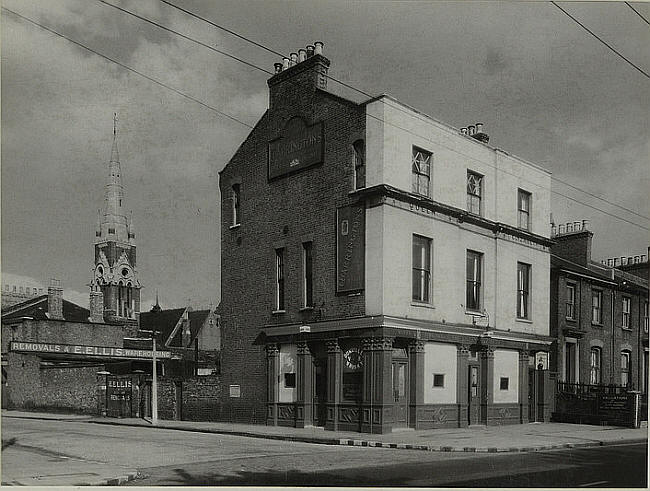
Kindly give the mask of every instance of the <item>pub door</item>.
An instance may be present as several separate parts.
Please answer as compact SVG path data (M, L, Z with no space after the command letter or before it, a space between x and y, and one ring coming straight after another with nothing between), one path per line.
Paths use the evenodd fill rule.
M478 363L475 364L471 363L468 366L468 424L473 425L482 424L481 415L481 389L480 384L481 380L480 375L480 367Z
M314 367L313 374L314 374L313 385L314 389L313 394L313 416L314 426L324 427L327 419L327 358L313 358Z
M408 427L408 392L407 388L408 372L408 359L394 359L392 362L392 383L395 421L392 427L396 428Z

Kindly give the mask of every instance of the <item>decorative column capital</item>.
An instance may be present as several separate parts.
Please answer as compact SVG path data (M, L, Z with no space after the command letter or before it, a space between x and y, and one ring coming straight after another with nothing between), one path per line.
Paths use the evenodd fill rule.
M311 354L311 352L306 341L301 341L297 343L297 354L300 355L307 355Z
M460 344L462 345L458 345L458 354L462 356L466 356L469 357L470 353L470 346L468 345Z
M484 356L489 359L493 359L495 350L494 347L490 346L488 346L484 351Z
M330 353L340 353L341 349L337 339L332 339L334 340L329 340L326 342L327 352Z
M529 361L529 352L525 350L526 351L519 351L519 361L523 363L525 361L527 364Z
M424 341L418 340L412 340L409 344L409 351L412 353L423 353L425 344Z
M278 356L279 354L279 348L277 343L270 343L266 345L267 356L271 357L274 356Z
M370 338L364 338L362 341L363 351L389 351L393 349L393 342L394 338L390 337L374 337Z

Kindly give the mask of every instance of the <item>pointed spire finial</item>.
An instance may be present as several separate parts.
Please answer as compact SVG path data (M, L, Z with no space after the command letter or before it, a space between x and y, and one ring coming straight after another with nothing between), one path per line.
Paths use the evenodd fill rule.
M162 309L160 305L159 306L158 290L156 290L156 304L152 307L151 312L160 312Z
M114 113L113 124L113 142L111 152L111 162L119 162L119 156L117 144L117 113Z
M114 112L113 125L113 135L116 136L116 132L117 118L117 114L118 113Z

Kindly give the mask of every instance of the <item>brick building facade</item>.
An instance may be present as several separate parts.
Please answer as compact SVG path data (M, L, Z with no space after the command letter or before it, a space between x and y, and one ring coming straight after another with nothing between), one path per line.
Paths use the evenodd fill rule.
M326 91L329 62L318 43L276 65L276 74L269 79L269 108L220 174L222 247L222 282L223 404L219 411L238 421L383 433L399 427L429 428L529 421L529 368L536 353L547 354L550 343L548 317L550 175L542 169L488 146L486 134L473 126L460 132L384 95L358 104Z
M587 229L587 222L581 221L558 227L554 234L555 243L551 249L551 333L557 340L551 353L551 370L556 371L560 380L576 383L624 385L647 393L648 347L648 280L613 267L593 261L591 255L592 232ZM647 271L647 264L637 262L634 270Z

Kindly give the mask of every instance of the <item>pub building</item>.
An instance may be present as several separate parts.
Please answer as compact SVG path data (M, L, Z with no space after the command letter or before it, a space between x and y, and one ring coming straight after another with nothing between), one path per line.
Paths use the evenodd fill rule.
M269 81L269 107L220 173L221 211L221 292L223 414L233 421L378 433L404 428L438 428L548 420L548 351L553 340L549 335L549 254L550 174L542 168L489 145L481 123L457 130L385 95L355 103L328 90L329 60L324 55L319 41L278 62Z

